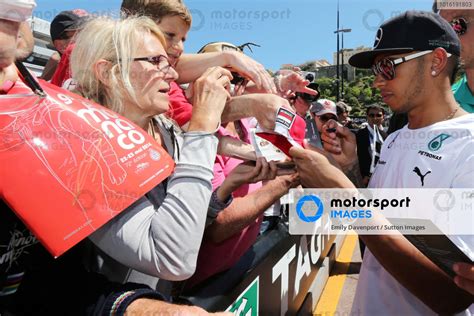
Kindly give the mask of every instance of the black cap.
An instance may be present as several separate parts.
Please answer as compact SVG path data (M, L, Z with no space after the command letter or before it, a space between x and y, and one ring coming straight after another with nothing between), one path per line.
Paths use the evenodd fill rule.
M432 12L424 11L408 11L400 15L392 18L382 24L377 32L373 48L372 50L359 53L352 56L349 60L349 64L355 67L362 68L371 68L374 60L377 55L385 53L397 54L415 51L420 51L433 50L439 47L444 48L447 52L460 57L460 42L457 35L449 23L440 16Z
M53 41L61 38L64 32L69 31L77 30L81 28L82 24L88 19L89 15L87 11L80 9L76 9L69 11L62 11L55 17L51 23L50 28L50 34Z

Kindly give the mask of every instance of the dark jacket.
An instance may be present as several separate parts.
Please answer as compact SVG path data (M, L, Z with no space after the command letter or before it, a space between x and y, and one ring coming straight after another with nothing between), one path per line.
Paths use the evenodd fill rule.
M372 158L370 152L370 133L367 127L359 130L356 134L357 148L357 152L359 163L361 174L363 177L370 176L370 169ZM384 141L387 137L387 135L384 131L380 130L379 131Z
M117 306L117 315L122 315L128 305L137 297L163 298L158 292L154 291L143 285L130 283L124 285L108 281L102 276L85 270L83 264L84 252L87 247L87 241L81 243L57 259L53 258L7 206L0 199L0 294L0 315L6 314L21 315L110 315L114 303L126 293L128 294L122 303Z

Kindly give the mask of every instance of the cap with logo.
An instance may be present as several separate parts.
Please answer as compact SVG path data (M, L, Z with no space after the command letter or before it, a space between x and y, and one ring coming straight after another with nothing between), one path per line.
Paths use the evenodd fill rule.
M332 114L337 117L337 109L336 105L333 101L326 99L320 99L317 101L312 103L310 110L310 112L315 114L317 116L321 116L325 114Z
M305 120L291 110L282 107L278 109L274 129L270 131L258 127L256 131L258 136L265 139L273 144L288 156L290 157L289 151L292 146L303 147L304 139L305 138L306 124Z
M88 12L84 10L80 9L76 9L69 11L62 11L55 17L51 23L50 27L50 31L51 37L53 41L62 38L64 33L67 31L74 31L80 29L90 16Z
M352 109L353 108L344 102L340 101L336 103L337 111L337 113L338 115L346 112L350 113Z
M34 0L0 0L0 19L2 19L17 22L21 22L25 21L31 17L33 9L37 6Z
M382 24L377 32L373 48L374 49L353 55L349 60L349 64L355 67L362 68L371 68L376 57L381 54L397 54L406 53L414 51L422 51L433 50L440 47L445 49L449 53L460 57L460 44L459 39L449 23L440 16L432 12L424 11L409 11L392 18Z

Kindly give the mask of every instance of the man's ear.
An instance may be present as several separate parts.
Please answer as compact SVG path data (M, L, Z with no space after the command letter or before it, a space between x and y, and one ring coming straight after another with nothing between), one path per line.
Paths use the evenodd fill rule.
M104 59L100 59L100 60L96 62L93 68L94 74L98 79L101 83L108 87L110 86L110 71L112 66L111 62Z
M431 67L430 72L433 77L438 75L446 68L448 60L448 56L446 50L443 48L436 48L433 52L431 63Z

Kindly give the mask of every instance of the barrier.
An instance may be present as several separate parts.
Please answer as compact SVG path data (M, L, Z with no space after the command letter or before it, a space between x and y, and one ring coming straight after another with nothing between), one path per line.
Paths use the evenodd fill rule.
M212 278L199 287L184 295L184 299L209 311L220 311L225 310L232 311L236 315L304 315L311 314L317 303L329 275L330 270L341 247L344 236L327 235L323 233L311 236L289 236L287 225L280 223L277 228L260 237L254 245L250 248L233 268Z

